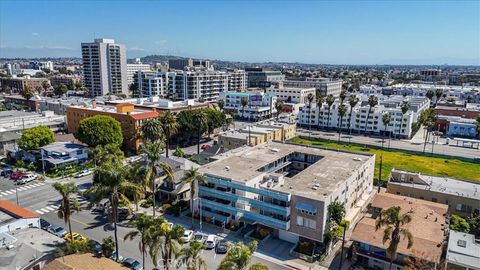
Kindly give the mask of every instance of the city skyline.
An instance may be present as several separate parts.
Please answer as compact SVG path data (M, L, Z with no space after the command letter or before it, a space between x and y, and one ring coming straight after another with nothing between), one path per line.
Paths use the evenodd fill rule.
M126 46L128 58L157 54L249 62L296 62L316 64L371 64L480 65L480 5L478 1L455 2L451 1L393 2L364 1L360 2L343 1L337 2L324 1L316 2L277 2L273 1L259 2L155 2L151 1L119 2L113 6L110 2L3 1L0 5L0 57L81 57L80 43L97 38L111 38ZM21 9L23 15L21 20L10 10Z

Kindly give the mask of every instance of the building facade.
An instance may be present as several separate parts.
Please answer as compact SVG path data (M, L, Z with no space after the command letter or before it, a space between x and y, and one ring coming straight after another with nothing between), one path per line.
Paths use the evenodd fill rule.
M467 233L450 230L448 243L448 247L446 257L446 269L451 270L480 270L480 240L476 239L475 235L469 234Z
M284 80L285 79L285 75L283 75L281 71L277 71L267 70L260 68L252 67L254 68L245 68L246 73L247 71L248 83L248 87L264 87L265 82L266 83L272 83Z
M77 75L56 75L49 77L51 87L57 87L63 84L64 85L69 86L73 86L77 83L82 81L81 77Z
M94 42L81 44L83 65L83 73L85 82L85 86L89 91L91 97L107 95L108 93L115 94L128 94L128 89L126 55L126 49L124 45L116 44L113 39L95 39Z
M375 155L353 154L291 144L271 142L250 148L246 147L231 151L216 157L218 160L203 166L200 171L206 179L206 183L199 186L199 200L194 200L193 211L194 215L202 215L222 224L249 224L269 231L269 234L280 239L294 243L302 241L322 242L328 217L327 210L329 204L335 201L344 203L347 215L351 214L353 208L363 206L363 200L371 196Z
M149 64L143 64L140 62L137 63L129 64L126 65L127 73L127 81L128 85L130 85L134 83L134 78L136 73L140 71L151 71L151 68Z
M223 100L224 104L224 110L230 112L234 112L238 116L246 119L255 120L268 119L276 114L276 110L275 106L277 98L271 94L266 94L262 92L241 92L227 91L219 93L219 100ZM242 105L242 99L246 99L248 103L244 108Z
M312 87L310 88L303 88L285 87L280 84L275 87L268 88L266 91L268 93L277 96L278 99L283 101L287 103L297 103L304 104L308 103L307 97L311 94L315 97L316 95L316 89Z
M44 78L31 78L27 76L28 77L16 78L1 78L0 80L0 84L3 92L10 91L10 93L18 93L24 90L26 86L30 87L33 91L39 92L43 92L44 91L43 87L44 83L50 83L48 79Z
M323 78L305 78L305 80L288 80L282 81L284 87L303 88L315 88L317 93L323 96L332 95L335 97L339 96L342 90L343 80L334 80Z

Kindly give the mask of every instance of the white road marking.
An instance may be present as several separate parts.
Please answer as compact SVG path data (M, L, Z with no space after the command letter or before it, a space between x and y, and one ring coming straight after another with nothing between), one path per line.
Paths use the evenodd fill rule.
M8 193L6 194L11 195L15 193L15 192L8 190L10 191L5 191L5 193Z
M37 210L34 212L37 212L39 214L44 214L41 210Z
M44 208L47 209L50 211L52 211L56 209L50 206L48 206Z
M6 196L10 194L3 192L2 192L0 194Z

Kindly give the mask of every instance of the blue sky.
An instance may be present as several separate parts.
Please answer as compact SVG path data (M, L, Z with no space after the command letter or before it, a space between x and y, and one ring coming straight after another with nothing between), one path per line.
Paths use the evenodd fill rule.
M239 61L279 61L336 64L460 64L480 65L480 1L269 1L94 1L0 1L0 57L80 56L80 43L101 37L110 38L127 45L129 58L153 54L165 54Z

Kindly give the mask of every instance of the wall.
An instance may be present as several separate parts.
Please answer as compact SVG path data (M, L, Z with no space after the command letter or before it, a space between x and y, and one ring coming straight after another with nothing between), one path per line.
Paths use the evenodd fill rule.
M11 222L4 224L0 227L0 232L7 232L31 227L35 227L40 228L40 219L38 218L32 218L28 219L16 219ZM32 223L32 226L28 225Z

